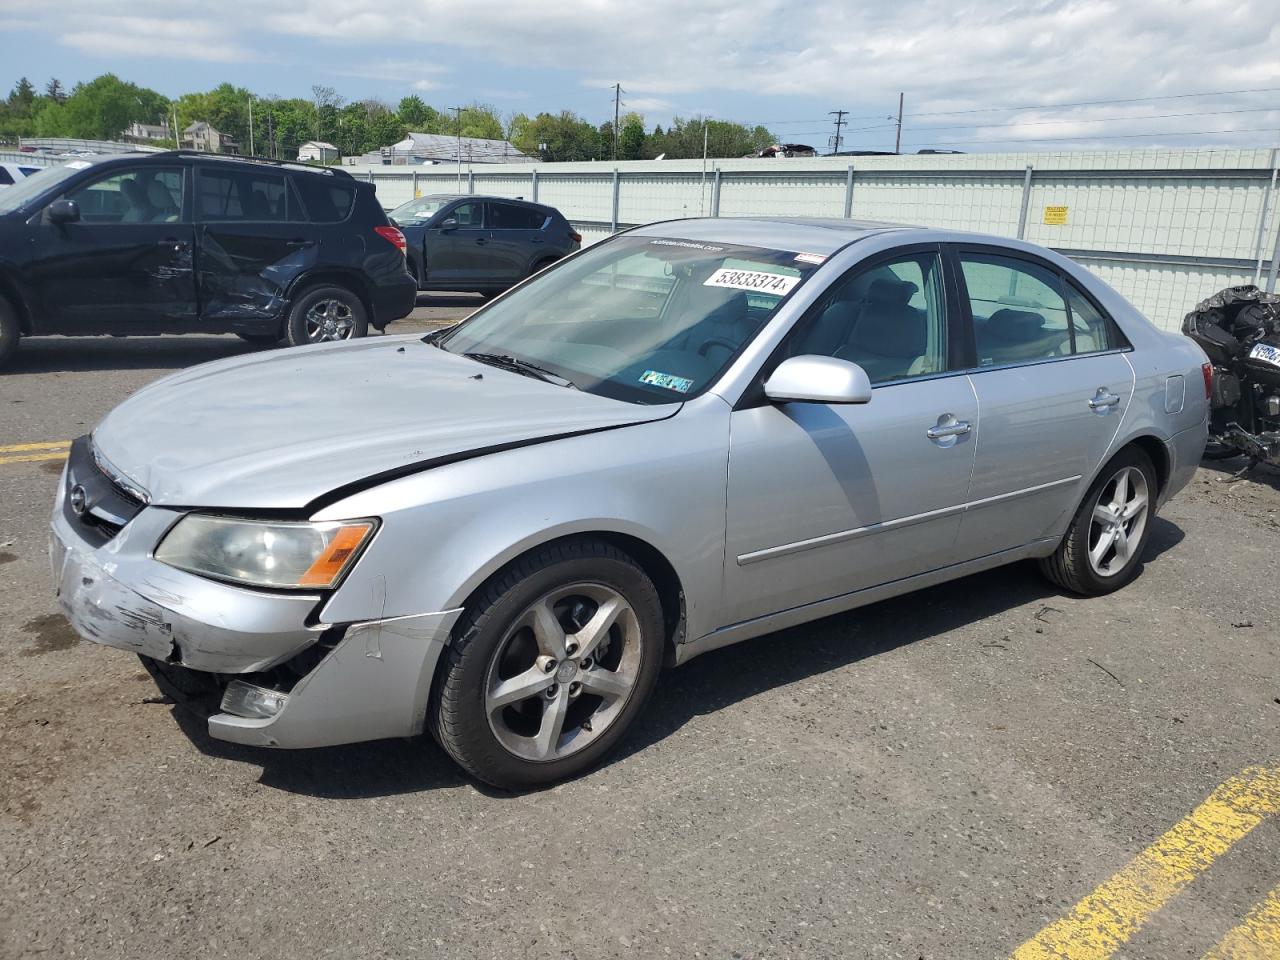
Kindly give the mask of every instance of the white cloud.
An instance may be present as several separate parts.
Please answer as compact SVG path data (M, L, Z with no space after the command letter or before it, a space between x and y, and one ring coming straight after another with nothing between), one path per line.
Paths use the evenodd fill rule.
M1280 86L1280 23L1274 15L1274 0L1101 0L898 0L813 0L803 5L790 0L522 0L356 0L223 0L216 22L208 19L206 0L133 0L125 17L104 17L100 0L62 0L45 22L52 32L74 23L62 40L79 49L116 55L239 60L262 50L285 50L317 72L389 80L417 90L435 90L447 74L435 68L435 56L462 63L450 84L463 97L489 85L492 68L501 68L505 85L523 69L553 70L592 85L622 81L629 107L660 115L751 94L784 96L813 102L817 119L832 107L855 107L852 127L883 125L873 114L895 110L898 90L906 90L909 137L928 127L971 125L966 129L929 133L937 140L1106 136L1122 133L1262 128L1276 119L1263 114L1107 125L1083 121L1122 114L1117 105L1086 108L1072 114L1035 112L928 117L920 114L1190 92ZM357 46L386 50L389 66L342 55ZM1134 116L1174 111L1167 105L1202 100L1136 105ZM31 18L29 4L0 0L0 8ZM1081 125L1040 126L1036 120L1071 118ZM1223 109L1246 104L1241 98L1215 100Z

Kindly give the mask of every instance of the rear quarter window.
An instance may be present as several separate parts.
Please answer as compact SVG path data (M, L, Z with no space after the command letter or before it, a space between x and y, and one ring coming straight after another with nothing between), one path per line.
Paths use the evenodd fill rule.
M335 178L317 173L316 175L300 175L292 178L308 215L309 221L320 223L335 223L348 219L354 206L356 191L355 183L335 182Z

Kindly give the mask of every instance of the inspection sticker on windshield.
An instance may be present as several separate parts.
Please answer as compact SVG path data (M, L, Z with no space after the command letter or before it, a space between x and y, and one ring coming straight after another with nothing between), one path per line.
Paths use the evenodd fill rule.
M825 262L826 256L817 254L801 252L795 255L794 260L797 261L816 265L820 265Z
M775 273L725 268L721 268L714 273L704 282L703 286L737 289L767 293L784 296L799 282L799 278Z
M653 370L646 370L640 378L640 382L682 393L687 393L693 385L693 380Z

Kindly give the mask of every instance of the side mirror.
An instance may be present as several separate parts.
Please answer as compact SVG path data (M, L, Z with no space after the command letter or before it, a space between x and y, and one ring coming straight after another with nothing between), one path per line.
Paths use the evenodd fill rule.
M855 363L831 357L804 355L786 359L773 372L764 385L764 393L773 402L809 402L839 404L861 404L870 402L872 395L871 383L865 370Z
M458 223L455 218L447 218L440 224L439 229L443 232L449 232L457 229Z
M50 204L47 215L50 223L61 225L80 221L81 215L77 202L67 199L59 199Z

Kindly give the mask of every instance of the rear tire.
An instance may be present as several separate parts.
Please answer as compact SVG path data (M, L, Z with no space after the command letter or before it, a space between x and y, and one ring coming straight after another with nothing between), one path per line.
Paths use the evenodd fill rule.
M531 276L543 270L557 262L559 258L555 257L551 257L547 258L544 258L538 261L532 266L530 274Z
M341 286L330 284L321 284L303 290L295 299L290 309L286 326L286 338L291 346L355 339L366 336L368 329L368 317L363 303L353 291Z
M466 771L488 784L512 790L546 785L584 772L617 746L647 702L658 680L665 640L661 602L654 585L633 559L601 540L576 539L549 546L516 561L482 587L458 623L435 680L427 721L434 738Z
M0 297L0 367L4 366L12 358L16 351L21 337L21 327L17 311L13 307L4 297Z
M1119 452L1102 470L1081 503L1064 538L1052 555L1039 561L1041 572L1063 590L1086 596L1098 596L1117 590L1129 583L1137 574L1154 519L1157 493L1157 479L1150 458L1138 447L1127 447Z

